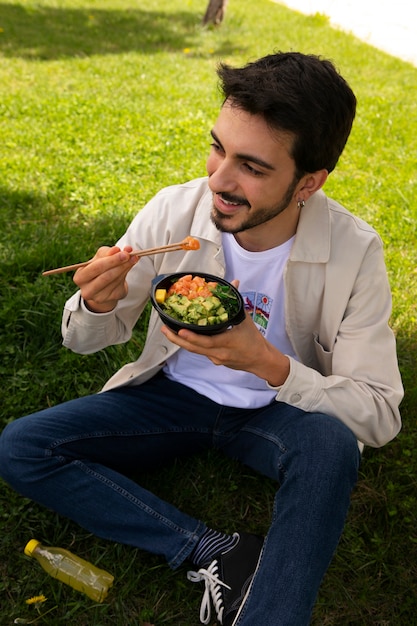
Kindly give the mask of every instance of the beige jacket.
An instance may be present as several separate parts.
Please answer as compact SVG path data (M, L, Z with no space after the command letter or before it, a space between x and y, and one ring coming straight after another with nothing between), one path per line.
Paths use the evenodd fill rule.
M287 332L299 360L291 359L290 375L283 386L276 388L276 399L312 412L316 411L335 416L347 425L363 444L379 447L391 440L400 431L401 421L398 407L404 393L397 364L395 339L388 325L391 309L391 298L380 238L373 229L320 191L310 198L302 211L295 240L285 272ZM118 244L141 249L179 241L190 235L200 239L200 251L174 252L142 258L128 275L129 293L110 314L94 314L86 310L77 292L65 305L62 327L64 345L78 353L87 354L130 339L132 330L149 298L151 281L156 275L179 271L202 271L221 276L225 274L220 234L210 221L211 197L206 177L162 190L139 212ZM103 390L126 384L140 384L154 375L177 349L160 332L161 322L152 310L145 347L138 360L123 367L106 384Z

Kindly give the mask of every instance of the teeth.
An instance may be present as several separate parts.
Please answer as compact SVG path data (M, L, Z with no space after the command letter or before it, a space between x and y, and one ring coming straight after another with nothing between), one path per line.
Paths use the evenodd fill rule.
M228 201L222 198L223 202L228 205L238 206L239 203L235 202Z

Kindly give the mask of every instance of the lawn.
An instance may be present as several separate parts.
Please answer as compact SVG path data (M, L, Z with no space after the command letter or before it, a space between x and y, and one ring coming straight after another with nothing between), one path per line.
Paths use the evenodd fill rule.
M88 259L98 246L115 242L137 211L163 186L204 174L210 129L221 103L214 72L219 59L237 65L277 49L314 53L332 58L357 94L359 105L353 132L338 167L326 184L326 192L372 224L382 235L393 294L392 326L397 336L399 359L406 391L402 409L404 428L396 440L380 450L366 449L346 528L333 562L322 585L313 620L313 626L412 626L417 623L417 523L416 330L417 69L330 27L324 16L303 16L269 0L229 2L225 21L219 29L201 28L205 0L20 0L2 0L0 7L0 329L0 427L19 416L98 389L121 364L136 358L143 343L146 314L140 322L130 343L89 356L78 356L61 347L60 324L62 305L74 289L70 274L43 278L41 270ZM184 568L173 574L159 558L95 538L75 525L22 498L2 483L0 494L0 626L12 624L17 617L28 623L39 616L36 608L25 603L28 598L42 594L47 597L38 624L76 626L197 626L201 587L187 583ZM144 477L145 485L185 510L224 530L266 532L275 488L272 483L212 453ZM68 548L114 573L116 583L106 602L99 606L49 577L22 552L31 537Z

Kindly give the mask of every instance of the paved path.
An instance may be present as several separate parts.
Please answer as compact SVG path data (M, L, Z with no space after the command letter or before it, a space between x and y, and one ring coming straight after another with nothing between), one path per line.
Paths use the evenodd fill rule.
M329 17L331 25L337 26L353 34L367 43L388 53L410 62L417 66L417 5L414 0L274 0L292 9L307 14L321 13Z

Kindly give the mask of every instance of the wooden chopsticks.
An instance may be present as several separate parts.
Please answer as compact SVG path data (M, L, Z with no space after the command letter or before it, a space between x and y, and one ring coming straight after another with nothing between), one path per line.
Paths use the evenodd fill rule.
M186 237L182 242L170 244L163 246L156 247L143 250L135 250L129 253L130 256L134 256L141 257L156 254L179 250L197 250L200 246L198 240L192 237ZM63 273L75 270L89 265L94 260L92 259L87 261L66 266L45 271L41 274L44 276Z

